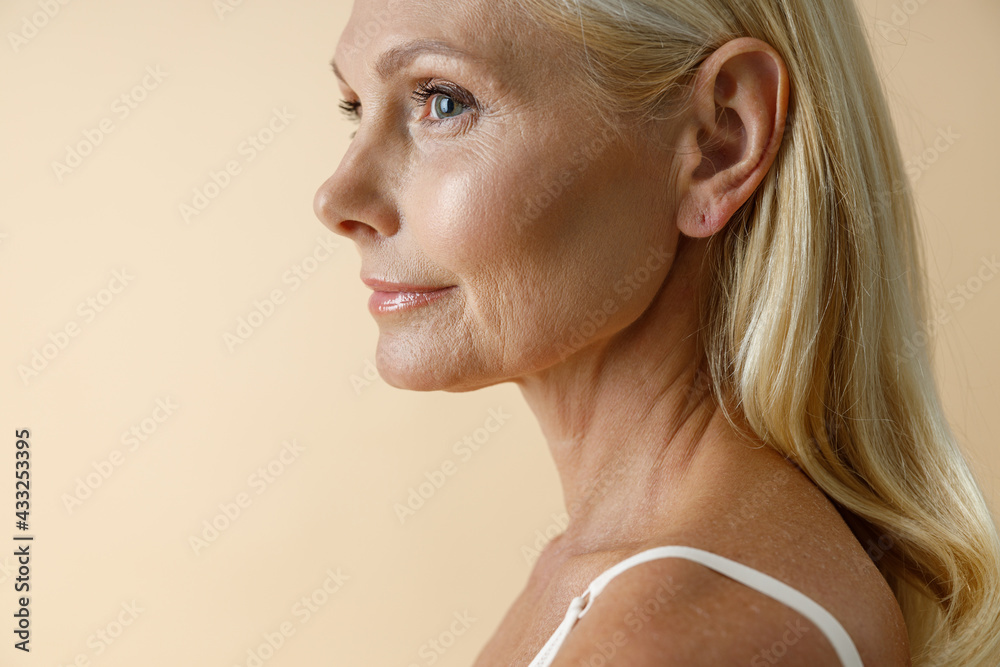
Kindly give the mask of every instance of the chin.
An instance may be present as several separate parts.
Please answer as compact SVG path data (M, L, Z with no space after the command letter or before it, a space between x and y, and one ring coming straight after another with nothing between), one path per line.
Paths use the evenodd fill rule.
M398 345L380 338L376 354L375 364L379 374L386 383L396 388L413 391L425 391L448 390L454 385L462 381L461 374L453 371L451 367L456 361L453 357L445 359L445 352L429 353L424 349L415 349L411 346Z
M498 384L502 380L484 377L473 370L478 366L473 362L457 356L448 350L433 346L434 352L391 344L380 338L375 359L375 364L381 378L389 385L399 389L428 392L433 391L466 392Z

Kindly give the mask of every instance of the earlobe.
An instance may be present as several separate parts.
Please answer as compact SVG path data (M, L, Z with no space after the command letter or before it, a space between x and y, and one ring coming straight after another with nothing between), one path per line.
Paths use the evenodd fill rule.
M722 46L703 63L696 78L686 142L690 156L683 179L686 183L678 213L678 226L684 234L694 237L707 237L719 231L739 208L751 197L773 164L782 140L787 109L789 84L787 71L781 57L769 44L753 38L738 38Z

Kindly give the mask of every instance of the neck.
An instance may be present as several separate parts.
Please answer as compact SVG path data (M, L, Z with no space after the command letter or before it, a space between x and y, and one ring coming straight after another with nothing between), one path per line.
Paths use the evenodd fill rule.
M728 476L748 468L740 463L755 452L734 432L711 394L695 337L698 325L692 277L701 255L690 251L685 261L682 253L645 313L630 326L603 340L595 340L561 363L535 375L519 378L518 385L540 423L561 479L569 523L561 539L589 552L643 541L661 531L666 524L683 521L685 504L717 485L729 483Z

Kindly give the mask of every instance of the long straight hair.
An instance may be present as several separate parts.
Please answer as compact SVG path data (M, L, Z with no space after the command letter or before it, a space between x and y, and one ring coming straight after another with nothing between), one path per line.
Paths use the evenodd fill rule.
M712 390L734 428L744 425L798 465L833 502L894 592L906 622L914 667L1000 665L1000 542L992 514L944 415L932 369L926 285L914 200L885 96L857 8L851 0L518 0L515 4L548 30L580 47L582 82L599 102L594 109L610 124L631 114L650 119L668 108L683 109L694 73L707 56L730 39L747 35L768 42L784 57L792 84L784 139L776 161L755 194L709 242L701 306L701 343Z

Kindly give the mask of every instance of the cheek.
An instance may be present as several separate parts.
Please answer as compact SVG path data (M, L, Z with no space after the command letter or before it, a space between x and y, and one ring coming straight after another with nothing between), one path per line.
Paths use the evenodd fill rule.
M409 204L404 212L420 245L430 260L463 281L474 282L480 277L487 275L494 280L504 280L503 265L524 265L538 246L529 243L521 224L524 208L521 194L530 185L524 171L515 164L501 163L497 159L472 161L463 156L451 160L449 169L426 170L410 182Z
M426 171L410 185L414 194L411 207L405 212L422 247L433 260L444 268L456 272L468 260L474 262L487 243L483 233L488 221L482 219L483 210L475 170L458 168L448 171Z
M525 193L538 188L537 175L522 166L522 153L500 146L487 157L477 151L474 160L468 153L445 160L441 154L433 169L425 167L409 182L405 213L415 240L425 257L463 287L466 306L463 319L478 341L476 347L491 358L509 353L518 358L540 339L551 338L558 329L556 313L567 308L560 296L565 290L553 290L566 276L568 248L549 240L559 236L560 221L548 217L535 223L548 223L544 237L523 227Z

